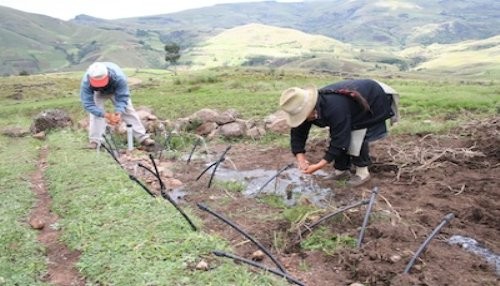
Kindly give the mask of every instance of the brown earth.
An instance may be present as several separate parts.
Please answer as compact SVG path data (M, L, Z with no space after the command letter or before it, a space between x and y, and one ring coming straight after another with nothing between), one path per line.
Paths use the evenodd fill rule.
M322 183L333 189L331 205L320 214L325 214L337 208L369 197L373 188L378 187L380 191L377 197L361 248L344 248L332 254L305 250L296 244L298 229L304 230L304 222L292 224L282 217L283 209L270 206L259 199L246 197L239 193L221 189L217 186L207 187L210 171L197 182L196 178L206 166L207 162L194 160L189 164L181 160L173 162L174 177L184 182L184 190L187 194L180 206L190 205L204 222L203 231L225 237L233 248L235 254L247 258L258 248L240 234L208 213L198 209L196 203L202 202L241 227L272 252L285 267L290 275L308 285L348 285L357 282L367 285L498 285L499 281L494 268L483 259L456 246L449 245L446 241L450 236L457 234L473 238L495 253L499 254L500 216L500 118L496 117L488 120L472 122L448 135L391 136L372 145L373 166L371 166L372 180L365 185L354 189L345 188L335 182L326 180ZM262 147L256 144L233 144L223 165L228 168L235 167L227 161L234 163L239 171L259 168L277 170L295 160L287 148ZM321 224L335 233L357 238L365 215L366 205L354 209L337 218L327 220ZM440 231L414 265L409 274L402 274L415 252L431 232L451 212L456 217ZM320 160L327 145L327 139L318 139L308 143L308 154L310 161ZM55 277L58 271L82 284L82 279L72 274L71 269L51 268L48 277ZM214 159L225 150L227 145L208 146ZM47 210L32 214L52 224L53 215ZM50 207L50 199L42 191L39 197L46 209ZM208 258L210 267L216 267L223 258ZM151 174L145 173L141 180L152 183ZM58 239L55 233L45 244L51 245ZM275 268L268 257L261 262L271 268ZM33 183L41 183L40 174L34 174ZM313 221L319 219L316 214L308 218ZM41 236L49 228L44 226ZM121 161L124 165L135 163ZM39 201L37 208L44 208ZM157 185L153 183L150 188L155 189ZM56 278L49 278L55 284ZM65 251L64 246L56 246ZM145 155L142 161L148 162Z
M47 163L46 161L48 150L47 148L42 148L36 170L31 177L32 190L36 195L37 201L31 212L29 222L32 227L39 230L38 239L45 247L45 254L47 257L47 265L48 269L41 280L54 285L69 286L67 285L76 286L85 285L85 280L74 267L79 258L80 254L78 251L70 251L63 243L59 242L60 232L57 227L58 216L51 211L51 198L47 190L43 176Z
M205 162L179 165L179 177L186 185L188 203L194 207L196 202L204 202L213 210L229 218L269 249L285 266L291 275L308 285L348 285L357 282L367 285L498 285L499 278L495 273L495 268L480 257L465 251L458 246L452 246L445 242L451 235L460 235L473 238L495 253L500 253L500 176L500 118L474 122L449 135L391 136L373 144L371 152L374 163L371 168L372 180L364 186L353 189L341 187L333 182L326 182L334 191L334 205L342 206L370 197L371 191L376 185L380 191L361 248L345 248L334 254L330 255L316 251L308 251L292 246L297 234L296 225L292 225L280 215L281 210L252 198L246 198L239 193L225 192L215 187L207 188L208 174L198 181L194 180L206 166ZM295 160L287 148L262 148L258 146L235 144L227 154L240 171L260 168L277 170ZM237 255L248 258L258 248L224 223L204 211L197 214L204 219L204 231L216 233L228 239ZM366 207L362 206L349 212L340 219L330 219L322 224L336 233L358 238ZM409 261L430 233L451 212L456 217L437 234L411 269L409 274L402 274ZM327 139L309 143L308 157L313 161L320 160L327 145ZM285 247L276 247L276 234L285 234L284 241ZM221 154L228 145L211 147L211 153ZM263 261L268 267L274 267L268 258Z

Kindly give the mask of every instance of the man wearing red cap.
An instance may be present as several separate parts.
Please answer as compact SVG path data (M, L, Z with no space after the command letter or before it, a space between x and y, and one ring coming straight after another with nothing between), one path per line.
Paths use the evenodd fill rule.
M80 96L83 107L90 114L89 131L89 148L96 149L102 141L103 135L107 124L116 125L120 123L122 119L127 124L132 125L133 134L135 139L143 146L152 146L156 143L148 135L139 117L132 104L126 76L117 64L109 62L95 62L88 68L81 81ZM104 104L107 99L112 100L114 107L114 112L106 112L104 108Z

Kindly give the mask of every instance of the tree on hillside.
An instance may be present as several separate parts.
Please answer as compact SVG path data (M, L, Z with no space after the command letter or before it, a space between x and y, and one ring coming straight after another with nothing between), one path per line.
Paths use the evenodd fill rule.
M178 44L174 43L168 43L170 44L166 44L164 47L166 53L165 57L165 61L171 65L174 66L174 74L176 74L175 65L176 65L178 60L180 57L180 47Z

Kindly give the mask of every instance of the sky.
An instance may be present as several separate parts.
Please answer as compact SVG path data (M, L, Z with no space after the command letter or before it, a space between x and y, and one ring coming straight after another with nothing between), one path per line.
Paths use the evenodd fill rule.
M172 0L168 1L162 0L140 0L136 1L100 0L0 0L0 6L4 6L31 13L35 13L45 15L64 20L69 20L80 14L86 14L94 17L106 19L112 19L163 14L178 12L184 10L212 6L216 4L250 2L260 2L265 0ZM277 2L302 2L302 0L273 0Z

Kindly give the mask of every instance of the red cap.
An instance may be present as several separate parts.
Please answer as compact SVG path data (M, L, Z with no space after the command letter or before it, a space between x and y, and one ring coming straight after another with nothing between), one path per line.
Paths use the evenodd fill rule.
M102 63L100 62L95 62L88 68L87 72L89 81L91 86L96 88L103 87L107 86L109 82L109 78L108 71L107 67Z

